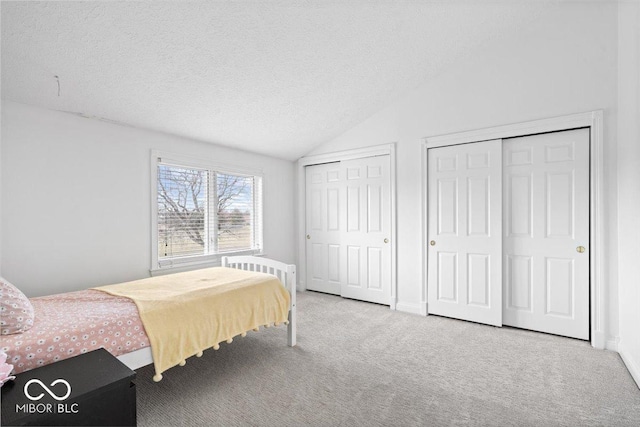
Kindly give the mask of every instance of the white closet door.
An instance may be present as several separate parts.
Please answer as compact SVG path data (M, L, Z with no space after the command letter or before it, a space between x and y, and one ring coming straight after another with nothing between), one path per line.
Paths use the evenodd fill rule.
M343 278L340 259L343 255L344 250L341 241L345 225L344 180L344 171L339 162L306 167L306 285L308 289L340 295Z
M390 181L390 156L386 155L346 161L342 161L342 170L345 176L346 212L346 227L342 229L343 264L344 268L341 295L345 297L388 305L390 301L391 289L391 210Z
M589 129L580 129L503 140L504 178L504 307L503 324L582 339L589 339Z
M429 313L500 326L502 319L502 284L501 277L502 243L502 182L501 165L502 148L500 140L430 149L428 153L428 307Z

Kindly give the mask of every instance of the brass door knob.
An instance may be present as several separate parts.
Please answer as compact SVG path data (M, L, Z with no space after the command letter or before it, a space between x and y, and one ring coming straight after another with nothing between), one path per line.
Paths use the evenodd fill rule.
M585 248L584 246L578 246L576 250L577 250L578 253L584 253L586 249Z
M309 234L307 234L306 237L308 239L310 239L311 238Z
M431 240L430 243L431 246L435 246L436 242L433 240Z
M384 243L388 243L389 241L388 237L387 239L386 237L384 240Z

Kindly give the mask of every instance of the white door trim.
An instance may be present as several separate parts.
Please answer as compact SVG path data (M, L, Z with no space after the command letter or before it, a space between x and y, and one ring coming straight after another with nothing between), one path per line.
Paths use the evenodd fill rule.
M606 344L605 326L608 313L605 304L604 286L603 241L604 220L603 211L604 204L603 161L603 110L597 110L588 112L520 123L498 126L482 129L424 138L422 142L422 214L423 239L422 244L423 283L421 307L421 313L427 315L427 221L427 152L429 148L521 136L586 127L590 128L590 242L591 251L590 266L590 314L591 343L594 348L604 349Z
M386 144L317 155L306 156L299 159L297 163L297 200L298 210L297 219L298 223L297 250L297 262L299 274L299 290L306 290L306 265L305 218L306 182L305 167L312 165L384 155L390 155L390 168L391 226L391 285L390 308L396 310L397 280L396 266L397 262L396 225L396 162L395 143Z

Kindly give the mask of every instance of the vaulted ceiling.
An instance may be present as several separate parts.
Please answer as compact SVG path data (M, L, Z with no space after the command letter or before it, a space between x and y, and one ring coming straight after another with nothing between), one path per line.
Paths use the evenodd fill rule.
M2 99L64 111L294 160L323 142L337 136L423 82L455 65L456 60L486 45L519 36L526 25L544 14L548 2L502 1L378 1L289 1L197 2L2 2Z

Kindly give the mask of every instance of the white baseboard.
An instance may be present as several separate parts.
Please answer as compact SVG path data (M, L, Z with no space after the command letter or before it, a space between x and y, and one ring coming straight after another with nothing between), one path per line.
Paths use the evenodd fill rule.
M428 314L428 303L426 302L421 302L420 305L420 314L424 316L427 316Z
M594 332L592 336L591 343L594 348L599 349L605 349L607 344L607 340L605 334L601 332Z
M625 365L630 373L632 377L635 381L639 389L640 387L640 367L636 361L632 358L630 354L626 352L622 343L618 343L618 351Z
M606 341L605 345L605 349L608 350L618 352L620 338L616 336Z
M421 314L421 305L417 303L397 302L396 305L396 310L408 313L417 314Z

